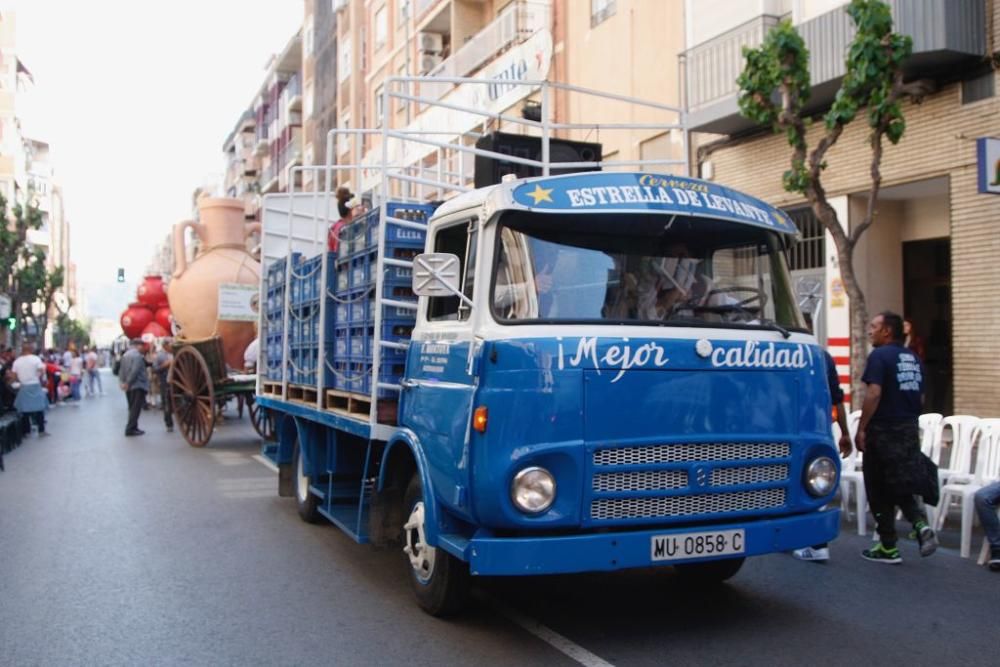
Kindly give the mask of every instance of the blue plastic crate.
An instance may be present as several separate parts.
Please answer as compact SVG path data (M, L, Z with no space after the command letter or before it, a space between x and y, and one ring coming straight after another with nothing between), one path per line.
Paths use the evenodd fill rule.
M346 326L337 326L334 330L334 334L332 343L333 355L334 361L345 361L349 355L350 343L350 328Z
M387 215L420 224L425 224L436 208L436 205L422 204L387 203ZM407 246L423 248L426 236L425 232L391 224L386 227L386 247L402 244ZM380 225L379 210L375 209L366 221L367 245L372 246L377 246Z
M398 384L402 378L405 372L405 359L393 362L381 362L379 368L379 382ZM372 389L372 375L371 370L372 366L370 361L355 362L358 366L367 369L368 372L365 373L361 391L366 394L370 394ZM383 398L398 397L399 392L391 389L385 389L379 388L376 393L376 398Z

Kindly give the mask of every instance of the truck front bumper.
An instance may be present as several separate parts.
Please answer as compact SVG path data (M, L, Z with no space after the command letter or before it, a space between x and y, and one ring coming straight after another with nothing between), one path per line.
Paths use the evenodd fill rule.
M465 545L464 554L474 575L490 576L507 575L536 575L606 571L712 560L717 558L700 558L684 560L652 561L652 541L654 536L740 529L745 531L745 549L741 556L753 556L786 551L830 541L837 536L840 522L840 509L831 509L802 515L697 527L662 528L632 532L615 532L566 536L521 537L514 538L474 537Z

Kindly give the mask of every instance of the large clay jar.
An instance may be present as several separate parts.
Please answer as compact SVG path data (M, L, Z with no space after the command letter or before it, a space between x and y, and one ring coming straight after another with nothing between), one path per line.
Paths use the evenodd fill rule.
M202 339L217 335L221 336L226 363L232 368L243 368L243 354L246 347L256 336L254 323L239 321L219 321L218 316L218 291L221 283L238 283L258 286L260 265L246 250L246 237L260 229L260 223L246 223L244 219L244 204L242 200L227 198L203 198L198 203L200 222L188 221L174 225L174 246L175 268L168 290L170 308L181 337L192 340ZM199 253L189 266L186 261L184 232L188 227L192 228L201 242Z

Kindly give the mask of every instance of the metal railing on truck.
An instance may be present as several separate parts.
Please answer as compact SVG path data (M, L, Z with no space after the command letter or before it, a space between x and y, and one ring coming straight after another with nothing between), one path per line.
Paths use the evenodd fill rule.
M326 135L326 164L289 168L289 193L264 196L263 213L260 331L264 333L271 307L270 297L280 295L281 340L274 349L281 361L281 382L272 384L262 377L257 386L269 385L271 396L289 400L289 388L303 386L289 381L315 374L309 393L299 395L300 402L309 397L316 410L324 411L327 371L341 372L336 361L327 360L329 308L340 306L336 290L330 291L331 258L326 251L328 227L337 220L335 193L337 184L348 185L373 205L367 219L378 221L374 242L374 262L370 267L372 321L367 389L369 409L366 422L373 438L384 439L393 427L378 412L379 399L387 392L400 392L400 383L382 380L383 351L405 352L409 339L386 340L383 330L386 307L416 313L417 300L385 298L385 277L388 269L412 270L411 260L386 256L387 233L392 229L425 231L427 225L395 214L401 206L426 206L429 200L445 200L471 190L474 173L466 160L484 157L530 168L545 176L555 169L674 168L688 174L688 141L684 111L677 107L550 81L441 77L400 77L387 78L382 91L383 127L358 129L332 128ZM678 158L552 162L551 143L558 138L593 139L592 134L625 132L679 133L683 155ZM291 326L302 315L294 310L293 282L313 275L317 273L322 296L316 303L319 326L315 337L316 361L312 369L298 368L289 339ZM554 122L553 98L558 96L566 109L573 94L626 106L631 113L666 114L674 122ZM473 145L493 129L516 130L540 140L539 159L501 153ZM324 175L323 189L295 193L295 171ZM399 104L409 110L416 106L420 113L404 128L391 127ZM420 85L453 84L452 92L439 99L419 94ZM353 138L351 162L335 165L341 139ZM524 102L537 102L536 120L509 112ZM282 263L282 284L267 285L273 263ZM364 139L377 139L379 144L362 157ZM489 105L469 103L488 99L508 107L497 111ZM296 268L295 258L310 254L308 267ZM268 345L260 346L267 362ZM468 94L485 88L487 94Z

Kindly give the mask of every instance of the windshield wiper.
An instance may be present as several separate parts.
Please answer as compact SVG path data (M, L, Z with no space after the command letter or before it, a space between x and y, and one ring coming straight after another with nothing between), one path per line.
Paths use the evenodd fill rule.
M767 319L758 319L758 325L764 328L778 332L782 335L784 339L788 339L792 334L786 329L773 320Z

